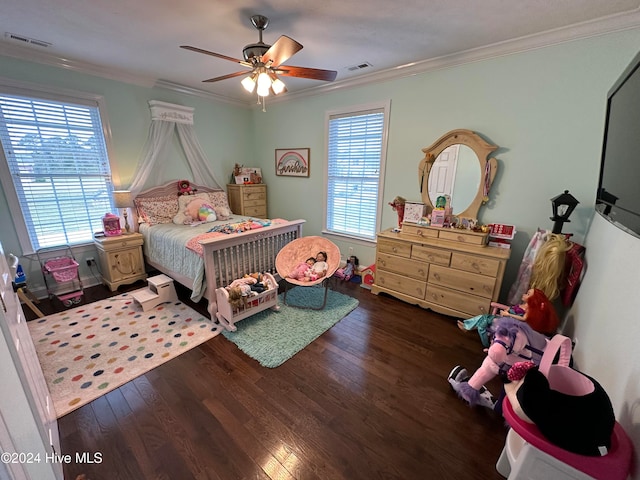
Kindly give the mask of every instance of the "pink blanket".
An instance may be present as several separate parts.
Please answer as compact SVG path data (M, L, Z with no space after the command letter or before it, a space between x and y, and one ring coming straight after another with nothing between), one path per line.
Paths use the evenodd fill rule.
M198 235L194 237L187 242L186 247L187 248L193 251L202 257L203 255L203 248L199 241L221 236L225 236L232 233L242 233L239 231L235 230L232 232L230 231L225 233L217 231L209 232ZM251 222L242 222L247 225L247 229L254 230L252 229L262 228L264 225L255 221ZM286 220L280 219L273 219L270 223L271 225L286 222Z
M210 238L224 236L225 234L218 232L208 232L196 236L191 239L187 243L185 247L193 251L202 257L203 255L203 248L199 241L204 240Z

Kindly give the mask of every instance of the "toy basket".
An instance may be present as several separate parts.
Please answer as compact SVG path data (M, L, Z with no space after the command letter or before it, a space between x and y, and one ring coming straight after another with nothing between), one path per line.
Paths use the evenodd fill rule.
M74 259L66 257L62 257L49 260L45 262L44 267L53 277L58 283L67 282L76 279L78 275L78 270L79 264Z

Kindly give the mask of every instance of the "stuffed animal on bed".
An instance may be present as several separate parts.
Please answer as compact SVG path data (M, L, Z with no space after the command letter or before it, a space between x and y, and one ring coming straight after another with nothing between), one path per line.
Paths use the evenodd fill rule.
M188 180L182 180L178 181L178 195L191 195L195 194L196 189L192 188Z
M197 222L211 222L216 221L217 217L214 207L209 204L208 201L202 198L194 198L187 206L184 212L190 222L188 223Z

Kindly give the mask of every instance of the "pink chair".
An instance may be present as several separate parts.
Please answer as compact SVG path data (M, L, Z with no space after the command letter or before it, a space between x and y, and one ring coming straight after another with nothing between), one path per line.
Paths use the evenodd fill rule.
M285 281L283 299L283 303L292 307L320 310L325 308L328 294L329 282L335 272L339 267L341 263L341 256L339 248L332 242L323 237L315 236L309 236L296 239L284 246L277 255L275 265L279 276ZM287 277L295 268L300 262L304 262L309 257L316 257L317 253L322 251L326 252L328 268L325 276L313 281L305 281L288 278ZM294 285L304 287L312 287L323 283L325 289L323 302L321 306L293 305L287 303L287 292L290 285Z
M632 442L618 422L616 421L611 439L611 447L606 455L597 457L576 454L563 449L547 441L536 426L521 419L514 411L509 399L505 397L503 404L503 416L511 427L502 453L496 465L498 472L509 479L524 478L544 478L580 480L594 479L599 480L625 480L630 473L633 450Z

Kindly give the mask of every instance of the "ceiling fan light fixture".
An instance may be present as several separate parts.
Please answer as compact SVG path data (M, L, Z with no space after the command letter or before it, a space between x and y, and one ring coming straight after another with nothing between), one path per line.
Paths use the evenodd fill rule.
M247 92L251 93L254 91L256 84L256 76L257 75L253 74L244 78L241 82L241 83L243 87Z
M268 74L264 71L259 73L257 80L257 95L264 97L269 95L269 90L271 86L271 79Z
M286 86L278 77L274 75L275 78L272 78L272 82L271 87L275 94L277 95L281 93L285 90Z

